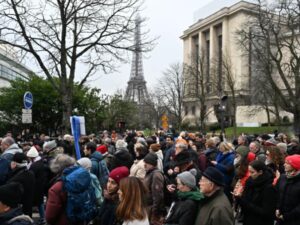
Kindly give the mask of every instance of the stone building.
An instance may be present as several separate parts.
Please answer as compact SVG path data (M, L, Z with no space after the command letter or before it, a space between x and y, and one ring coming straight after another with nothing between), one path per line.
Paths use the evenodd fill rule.
M183 60L185 65L198 68L198 72L193 73L193 77L191 72L185 72L184 111L185 111L184 122L194 125L199 125L199 119L201 111L200 99L205 97L205 103L201 105L204 107L206 112L205 123L208 124L219 122L223 119L225 124L229 125L232 123L233 113L232 105L233 101L232 94L227 76L231 76L234 85L236 100L236 123L240 126L254 126L267 122L267 115L263 109L255 110L257 107L251 96L251 82L252 70L249 65L251 65L251 54L245 54L237 40L238 36L237 31L246 25L248 20L255 14L255 4L248 1L227 1L227 3L233 3L222 8L206 16L208 10L204 9L202 14L198 12L200 16L205 16L185 30L181 38L183 40L184 56ZM288 113L282 112L282 116L286 115L290 116ZM226 70L230 70L230 75Z

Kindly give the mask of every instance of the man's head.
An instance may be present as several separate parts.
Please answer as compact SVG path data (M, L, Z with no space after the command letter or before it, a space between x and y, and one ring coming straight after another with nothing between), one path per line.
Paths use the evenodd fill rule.
M91 155L95 152L97 147L95 143L93 142L88 142L84 147L84 152L85 156L89 157Z
M17 208L19 203L21 202L22 195L23 191L22 185L18 183L11 183L7 184L0 186L0 215L4 213L9 211L10 209Z
M8 136L9 137L6 137L2 140L1 145L2 152L3 152L7 149L13 144L15 143L15 141L12 137Z
M18 152L14 154L11 162L11 169L19 168L22 167L26 167L28 164L27 158L25 154L24 153L20 153Z
M258 152L260 149L260 144L256 141L252 142L251 142L249 146L250 151L254 153L254 154Z
M157 162L158 158L156 154L155 153L151 153L151 152L147 154L144 158L144 166L146 171L148 171L152 170L157 167Z
M214 167L208 167L204 172L202 177L199 182L201 192L206 196L210 196L217 190L224 186L224 176L219 170Z
M68 155L64 154L59 154L51 161L50 165L50 169L54 174L58 174L62 173L65 168L72 166L75 164L75 159Z
M183 143L177 143L175 146L175 155L177 155L181 152L185 150L187 150L187 145Z

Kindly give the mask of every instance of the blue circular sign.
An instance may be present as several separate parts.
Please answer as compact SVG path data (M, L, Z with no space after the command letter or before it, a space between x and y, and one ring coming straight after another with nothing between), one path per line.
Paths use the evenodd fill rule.
M31 92L25 92L23 99L25 109L31 109L33 104L33 96Z

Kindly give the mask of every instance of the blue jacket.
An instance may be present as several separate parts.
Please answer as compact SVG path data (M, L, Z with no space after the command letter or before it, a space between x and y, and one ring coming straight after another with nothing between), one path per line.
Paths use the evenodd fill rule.
M99 152L95 151L91 156L90 158L92 162L92 164L91 173L95 174L99 180L99 181L102 188L103 190L106 185L108 180L109 172L105 161L103 155Z
M217 163L216 168L224 174L224 179L226 186L230 186L232 182L232 180L234 176L234 164L233 166L235 156L233 152L231 152L224 154L221 152L220 151L216 158Z

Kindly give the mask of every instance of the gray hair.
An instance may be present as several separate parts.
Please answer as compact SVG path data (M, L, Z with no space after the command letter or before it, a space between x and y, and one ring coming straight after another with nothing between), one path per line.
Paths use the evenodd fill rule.
M117 140L115 147L116 145L116 149L123 148L127 148L127 143L123 140Z
M181 149L182 150L187 150L188 148L188 146L186 144L182 143L177 143L176 146L177 147Z
M65 168L72 166L75 164L75 159L69 156L70 155L63 154L59 154L51 161L50 165L50 169L53 173L58 174L62 172Z
M9 146L15 143L15 140L11 137L5 137L2 141L2 143L9 145Z
M110 138L108 138L108 137L104 139L104 142L107 144L111 144L111 142L112 142Z

